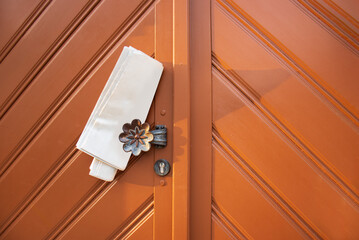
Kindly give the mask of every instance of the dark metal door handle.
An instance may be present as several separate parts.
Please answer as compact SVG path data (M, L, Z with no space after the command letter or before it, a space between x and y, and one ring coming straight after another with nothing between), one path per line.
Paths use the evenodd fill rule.
M156 125L154 130L150 131L150 126L147 122L142 124L140 120L134 119L131 123L127 123L122 126L123 132L119 135L119 139L123 144L124 142L123 149L126 152L132 152L133 155L138 156L142 150L143 151L146 152L150 150L152 143L157 148L164 148L167 144L167 128L163 125Z

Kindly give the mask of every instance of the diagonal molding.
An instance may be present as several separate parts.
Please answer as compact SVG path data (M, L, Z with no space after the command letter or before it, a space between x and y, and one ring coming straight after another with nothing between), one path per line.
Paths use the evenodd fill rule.
M114 47L121 43L122 38L142 19L153 9L154 0L144 0L134 11L129 17L112 35L83 68L72 80L69 84L54 101L25 135L6 158L5 163L0 168L0 177L4 174L33 140L44 130L46 125L59 114L69 100L89 78L92 72L96 70L103 62L111 52Z
M71 37L75 33L91 14L96 8L100 2L100 0L90 0L82 9L53 43L51 45L39 59L14 90L13 90L0 107L0 120L2 119L15 103L20 96L31 84L41 72L48 63L53 59L57 52L61 51Z
M335 37L355 54L359 57L359 41L358 43L359 36L357 33L318 2L314 0L296 0L298 1L291 0L292 3L330 33Z
M239 226L230 220L231 218L223 211L220 208L216 202L215 199L212 199L212 211L211 216L212 214L212 220L216 222L222 229L234 239L242 239L249 240L253 239L245 230L243 227Z
M223 11L250 36L253 38L262 46L274 57L278 60L303 81L327 104L333 107L336 112L342 116L344 120L354 128L358 128L359 124L359 119L346 103L342 102L335 96L316 79L311 75L304 64L300 62L298 58L273 36L231 0L217 0L217 4L220 8Z
M342 16L352 24L356 27L359 28L359 22L353 17L345 11L339 6L331 0L322 0L336 12Z
M81 153L75 146L76 142L74 142L62 155L55 163L53 167L50 168L26 196L23 200L9 216L1 227L0 230L0 236L4 235L20 220L43 195L51 187L53 183L59 179L61 175L65 172L78 157Z
M6 57L12 50L20 40L31 27L35 22L42 14L50 4L53 0L42 0L35 8L13 35L1 50L0 53L0 65Z
M282 134L289 140L288 143L293 145L302 152L306 159L313 163L314 167L321 171L327 178L339 191L342 194L348 199L357 207L359 207L359 196L355 190L356 188L340 177L342 174L326 160L321 158L314 153L308 145L302 141L279 119L266 107L261 102L255 91L247 87L243 79L232 71L225 70L225 69L215 55L212 58L212 64L214 68L213 72L229 83L242 95L251 102L253 106L261 112L280 132Z
M225 141L214 128L212 133L213 139L213 147L217 149L236 170L242 173L247 179L258 187L272 202L276 206L279 211L283 212L283 215L298 228L301 232L307 236L312 239L324 239L324 236L317 227L296 208L289 200L285 198L283 194L275 190L276 189L270 181L270 180L259 174L252 165L251 165L229 146Z
M45 238L46 239L51 239L62 238L81 218L85 216L107 192L116 185L127 172L128 170L132 168L135 164L143 155L143 153L136 157L132 155L126 168L126 171L118 173L115 178L112 182L97 181L99 182L80 200L78 204L74 206L72 210L60 221L58 225L53 228Z
M22 202L18 206L9 216L4 223L0 228L0 237L3 235L19 222L34 205L52 186L56 182L78 157L82 152L76 149L76 145L78 138L75 139L75 140L68 148L59 158L54 164L44 175L26 196ZM93 193L99 187L100 183L98 181L89 192ZM136 160L131 158L129 165ZM149 125L153 128L154 126L154 122Z
M135 232L149 219L154 215L154 195L152 194L138 209L133 212L130 217L124 221L118 229L116 229L109 237L105 238L109 240L114 239L127 239Z

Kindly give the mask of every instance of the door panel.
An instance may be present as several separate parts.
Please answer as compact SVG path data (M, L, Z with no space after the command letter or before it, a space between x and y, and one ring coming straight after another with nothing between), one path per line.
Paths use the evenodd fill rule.
M359 61L358 10L354 0L285 0L265 1L219 0L203 1L151 0L121 1L111 0L45 1L5 1L0 4L6 13L1 15L0 64L0 239L188 239L359 239L359 103L357 78ZM87 172L92 158L76 149L75 144L124 46L132 46L157 59L164 64L165 69L147 120L151 125L166 124L168 129L168 147L154 150L131 159L126 170L118 173L114 181L109 183L90 177ZM154 174L153 163L160 158L166 158L173 165L170 174L162 178Z
M332 178L337 178L339 182L344 182L342 188L357 193L359 178L356 170L359 166L358 155L356 150L359 145L358 129L355 125L348 123L348 119L338 113L321 95L313 94L313 89L305 83L303 78L296 78L294 74L284 68L258 44L239 28L234 25L239 23L232 21L222 13L218 4L214 9L214 30L216 34L214 38L214 53L222 60L217 61L219 69L227 68L231 69L231 78L234 82L238 79L248 85L249 90L258 101L263 105L263 109L271 112L282 124L281 128L287 128L291 138L298 142L303 148L308 148L312 159L319 164L323 161L329 164L321 166L328 172L334 172ZM232 37L225 33L224 26L229 27ZM243 58L236 58L230 49L235 51ZM328 141L322 141L324 131ZM236 39L241 39L242 44L238 45ZM354 85L351 89L356 89ZM307 115L304 119L303 114Z
M152 14L152 22L145 21L143 25L135 30L132 35L129 35L127 39L115 48L119 50L115 54L107 55L106 60L100 63L96 70L91 73L91 77L84 80L86 84L83 84L77 88L77 92L70 100L59 106L59 110L52 117L36 135L34 139L29 139L31 142L31 148L24 151L16 158L13 166L8 169L6 174L0 183L0 191L2 195L14 188L18 189L9 198L1 199L8 202L1 202L7 207L1 214L5 215L8 211L12 211L15 206L21 202L26 195L35 189L31 190L34 184L40 181L43 176L56 174L57 168L57 164L62 164L72 155L75 150L75 143L82 130L81 127L85 124L102 89L100 84L105 84L108 75L109 76L122 48L130 42L135 46L144 48L144 43L135 45L142 40L147 44L151 44L154 35L144 34L147 37L136 42L136 34L141 34L147 26L154 22ZM26 184L15 181L22 178L27 179ZM56 136L56 145L50 140ZM153 53L153 43L152 49L147 52ZM84 112L84 114L75 114L73 113ZM44 154L46 154L46 158L43 158ZM27 171L31 167L32 171Z
M158 44L170 38L171 24L172 1L113 1L109 0L84 2L78 1L73 5L66 4L65 12L56 3L63 4L67 1L55 0L51 6L52 14L43 13L9 54L1 65L2 86L10 91L1 93L2 97L13 96L13 103L2 107L4 115L0 120L1 134L0 215L0 239L7 239L140 239L145 235L147 240L153 237L167 239L171 234L171 175L161 178L154 174L153 165L158 158L165 158L171 163L172 150L170 140L167 148L159 150L152 149L147 153L131 159L126 171L118 173L114 181L109 184L88 175L90 165L92 158L76 149L75 144L124 46L132 46L157 59L166 65L156 97L147 119L152 126L156 124L166 124L171 138L172 113L170 108L172 101L167 93L171 91L172 83L170 45ZM60 22L56 23L59 15L65 15ZM168 114L160 114L161 110L166 110ZM39 47L33 42L42 42ZM51 31L47 28L57 25Z
M0 63L4 59L16 44L26 32L36 19L41 13L48 6L50 1L44 0L43 1L37 0L18 0L16 1L12 1L9 3L2 2L0 6L0 32L2 33L0 37Z
M214 148L213 169L214 173L213 180L213 211L223 215L225 219L228 218L229 226L233 225L234 230L247 238L260 239L276 239L280 238L287 239L301 239L301 233L291 226L291 219L283 213L280 208L272 208L275 203L265 192L260 190L260 186L243 171L240 166L218 143L214 143ZM232 186L232 193L228 196L227 186Z
M0 73L4 78L4 84L0 91L0 117L2 118L23 91L31 82L36 81L36 77L56 52L62 49L70 37L76 33L78 29L86 18L94 9L98 5L99 1L87 1L83 0L74 2L68 9L69 1L56 0L50 4L51 1L42 1L42 3L48 2L46 9L43 13L39 12L37 17L28 29L27 32L18 42L10 41L17 44L6 57L0 66ZM54 25L53 19L58 19Z
M72 225L67 226L63 233L58 237L65 239L105 239L111 235L118 227L123 228L119 223L130 223L146 208L153 205L153 172L146 169L152 169L153 165L152 160L153 154L146 155L136 160L136 163L130 166L122 177L118 176L115 181L108 184L102 189L100 194L94 199L92 204L88 205L74 221ZM153 234L148 237L152 238Z
M105 1L97 7L94 13L90 15L85 23L66 45L66 48L60 50L42 70L28 87L26 91L18 98L16 103L1 121L1 127L3 128L4 134L0 141L3 142L0 149L0 164L7 166L9 159L13 160L14 156L27 144L34 135L45 123L54 114L54 110L59 108L59 105L66 100L76 87L80 85L90 73L105 56L113 46L123 35L128 28L131 22L126 25L118 24L130 19L134 20L137 18L128 18L133 11L135 16L142 13L136 10L136 4L128 4L125 9L120 2ZM111 16L116 18L118 22L111 21ZM118 9L111 13L110 9ZM41 96L41 98L36 98L33 96ZM8 137L5 142L5 136L12 136ZM73 58L74 54L79 57ZM140 8L144 12L144 7ZM122 14L118 15L121 10Z
M357 111L359 102L356 94L359 87L356 80L359 61L357 43L351 45L346 39L329 31L322 19L315 19L306 8L299 7L308 1L219 1L212 1L212 63L213 161L212 210L220 212L228 222L225 226L234 226L235 232L249 234L238 238L271 239L283 239L306 238L353 239L358 238L358 198L359 170L358 159L359 139Z
M266 38L270 45L282 54L284 58L289 64L296 65L297 70L306 80L331 101L340 106L344 114L349 114L354 115L356 124L358 121L358 105L359 100L355 90L352 86L356 80L355 75L359 73L356 66L359 64L358 55L359 46L358 41L355 49L350 49L344 44L336 39L327 29L322 27L318 21L315 21L306 14L307 12L290 1L258 1L254 4L239 0L237 1L227 1L231 4L224 4L226 8L232 9L233 13L251 24L253 29Z

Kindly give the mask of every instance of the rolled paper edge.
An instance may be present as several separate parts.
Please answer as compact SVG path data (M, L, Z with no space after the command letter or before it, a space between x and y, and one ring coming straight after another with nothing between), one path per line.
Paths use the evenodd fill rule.
M117 169L110 166L101 161L96 158L94 158L90 166L90 171L89 175L105 181L112 182L117 172Z

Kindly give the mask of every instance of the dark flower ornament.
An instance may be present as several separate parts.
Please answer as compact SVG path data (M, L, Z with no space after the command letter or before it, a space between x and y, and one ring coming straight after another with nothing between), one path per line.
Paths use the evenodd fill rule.
M127 123L123 125L123 131L124 132L119 135L119 139L123 144L124 142L123 148L125 152L132 152L133 155L138 156L142 150L146 152L149 150L151 146L150 142L152 141L154 137L152 133L150 131L150 124L146 123L141 124L141 120L136 119L131 122L131 124Z

